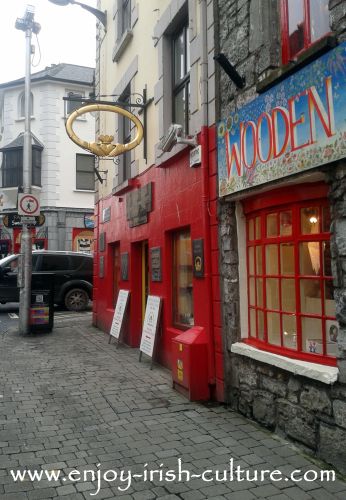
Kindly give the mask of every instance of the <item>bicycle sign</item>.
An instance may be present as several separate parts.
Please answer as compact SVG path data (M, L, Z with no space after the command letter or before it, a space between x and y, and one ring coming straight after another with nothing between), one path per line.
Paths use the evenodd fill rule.
M36 216L40 215L40 206L38 198L34 195L30 194L24 194L22 193L18 195L18 215L27 216Z

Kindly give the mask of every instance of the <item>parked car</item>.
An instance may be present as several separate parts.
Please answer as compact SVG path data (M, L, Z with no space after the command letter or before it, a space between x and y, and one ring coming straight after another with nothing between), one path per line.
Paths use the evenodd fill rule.
M47 273L54 273L54 303L65 306L68 310L75 311L80 311L86 309L89 301L92 297L93 277L93 259L90 254L75 252L51 251L40 250L32 252L32 272ZM13 302L19 302L19 289L17 286L17 281L19 258L19 254L14 254L6 257L0 260L0 303Z

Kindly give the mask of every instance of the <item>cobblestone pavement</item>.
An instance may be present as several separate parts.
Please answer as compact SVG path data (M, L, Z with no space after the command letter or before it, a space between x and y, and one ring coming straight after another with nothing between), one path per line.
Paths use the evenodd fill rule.
M346 483L340 481L293 482L287 478L274 482L265 474L265 481L230 481L230 459L234 458L234 466L250 471L279 470L285 475L296 469L320 471L319 467L291 445L222 406L190 403L172 389L169 372L159 367L150 370L148 361L139 363L137 350L109 345L107 336L90 325L90 320L79 317L74 323L71 318L57 324L51 334L22 336L12 331L0 336L0 500L35 500L59 497L77 500L115 498L144 500L153 498L197 500L202 498L248 500L259 498L277 500L300 500L311 499L332 500L346 498ZM10 470L35 470L45 473L61 474L58 480L50 481L44 475L41 481L27 479L14 482ZM179 482L179 459L182 469L196 475L204 473L204 477L187 478L183 471ZM174 482L172 474L161 481L160 477L168 468L176 474ZM111 470L101 482L99 491L97 478L106 472ZM132 478L129 489L129 471L142 477ZM149 482L149 470L158 470ZM115 481L115 473L124 475ZM95 481L91 475L91 470L95 471ZM68 476L73 469L79 472Z

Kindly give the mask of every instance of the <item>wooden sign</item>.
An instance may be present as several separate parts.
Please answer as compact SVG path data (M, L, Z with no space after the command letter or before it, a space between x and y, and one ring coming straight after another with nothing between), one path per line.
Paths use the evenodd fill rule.
M120 290L118 296L115 310L111 327L110 332L110 336L109 341L110 343L111 337L113 337L119 340L122 331L126 308L127 310L128 301L130 292L127 290Z
M157 332L160 320L161 304L161 298L156 296L149 295L147 302L143 327L140 348L140 361L142 352L152 358L154 350L156 337Z

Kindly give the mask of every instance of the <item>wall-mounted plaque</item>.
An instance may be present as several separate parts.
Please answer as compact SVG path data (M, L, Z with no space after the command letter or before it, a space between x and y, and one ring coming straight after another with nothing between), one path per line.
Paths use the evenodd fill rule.
M99 251L103 252L104 250L105 252L106 240L106 234L105 232L101 232L99 236Z
M193 271L194 277L199 278L203 278L204 276L204 240L202 239L195 239L197 240L192 240L193 260Z
M127 280L129 279L128 276L129 259L129 255L128 253L125 253L121 254L121 279L126 281Z
M161 248L159 247L154 247L150 249L151 255L151 280L154 282L158 282L162 281L161 268Z
M99 276L100 278L104 278L104 256L100 256L99 263Z
M111 217L111 207L107 207L103 209L102 216L102 222L104 223L110 221Z
M152 183L148 183L142 187L131 192L127 194L126 199L126 210L127 218L130 227L134 227L148 222L148 214L152 209Z

